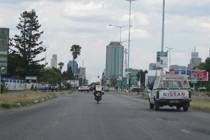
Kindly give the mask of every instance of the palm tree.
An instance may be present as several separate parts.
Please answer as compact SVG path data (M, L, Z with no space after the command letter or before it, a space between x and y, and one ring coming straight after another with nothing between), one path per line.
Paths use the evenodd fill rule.
M80 46L75 44L76 45L72 45L70 51L71 53L72 51L73 61L73 74L75 72L74 69L74 64L75 58L76 60L79 55L80 55L81 51L81 47Z

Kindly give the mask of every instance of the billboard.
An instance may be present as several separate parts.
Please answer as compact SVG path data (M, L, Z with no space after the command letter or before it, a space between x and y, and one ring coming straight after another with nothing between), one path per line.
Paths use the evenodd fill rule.
M158 68L167 68L168 66L168 52L157 52L156 66Z
M9 29L7 28L0 28L0 75L5 74L7 74L7 68L8 54L9 38Z
M190 81L196 83L198 81L208 81L208 72L204 70L182 70L170 69L170 74L184 74L189 76L188 79Z
M191 78L192 76L192 75L196 75L197 77L197 81L208 81L208 72L207 72L204 70L191 70Z
M174 69L170 69L170 74L173 74L171 75L176 74L185 74L190 75L191 74L191 70L186 70Z

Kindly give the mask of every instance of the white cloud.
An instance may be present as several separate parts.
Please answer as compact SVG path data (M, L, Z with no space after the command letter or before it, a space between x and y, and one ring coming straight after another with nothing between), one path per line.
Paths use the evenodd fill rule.
M128 21L129 3L124 0L117 0L113 1L109 0L82 0L60 1L45 1L41 0L33 1L22 1L18 4L8 0L1 2L0 22L1 26L10 28L10 36L12 37L20 32L15 27L19 22L18 18L23 11L28 10L35 9L37 13L40 24L42 25L41 30L44 30L41 40L43 40L45 46L50 46L47 52L47 60L49 63L53 53L57 53L59 62L61 61L65 63L64 69L67 63L72 57L69 50L71 45L78 44L82 46L82 51L81 56L78 57L78 62L81 67L83 59L87 68L87 74L92 74L101 75L101 74L105 67L105 62L106 46L111 41L119 41L119 28L109 27L108 24L113 24L121 26L128 25ZM209 51L210 39L210 15L207 14L210 13L209 8L210 4L209 0L204 0L200 1L196 0L171 0L166 2L165 44L165 46L174 48L172 52L172 64L187 65L190 60L190 55L192 48L197 47L201 57L203 59L209 55L205 53ZM140 0L132 3L132 17L131 23L133 27L131 29L131 53L130 66L135 68L148 69L149 63L155 62L156 52L160 50L161 42L162 10L162 0L148 0L140 1ZM122 41L127 41L128 39L128 27L122 28ZM122 43L127 49L127 42Z

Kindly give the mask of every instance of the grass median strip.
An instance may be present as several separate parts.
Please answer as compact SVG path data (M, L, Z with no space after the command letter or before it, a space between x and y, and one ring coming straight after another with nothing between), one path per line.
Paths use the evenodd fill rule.
M13 92L5 93L0 95L0 106L3 108L9 108L16 107L25 106L42 102L49 99L57 97L56 96L56 95L52 93L48 92L36 91L38 92L30 91L20 91L18 92Z
M190 107L194 109L201 110L201 111L210 112L210 99L208 98L193 98L191 104L190 102Z

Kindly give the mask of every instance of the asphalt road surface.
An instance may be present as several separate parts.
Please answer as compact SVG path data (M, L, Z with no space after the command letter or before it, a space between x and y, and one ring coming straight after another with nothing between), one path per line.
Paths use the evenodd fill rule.
M0 140L210 140L210 113L206 113L190 109L186 112L174 108L166 107L160 108L160 111L149 110L149 105L147 100L140 99L139 96L134 96L122 95L114 93L105 93L102 101L98 105L93 98L92 92L85 92L81 93L75 92L71 94L62 94L58 95L58 98L47 101L43 103L27 107L23 107L15 109L5 110L0 110Z

